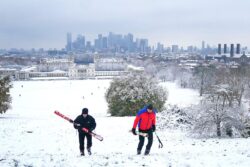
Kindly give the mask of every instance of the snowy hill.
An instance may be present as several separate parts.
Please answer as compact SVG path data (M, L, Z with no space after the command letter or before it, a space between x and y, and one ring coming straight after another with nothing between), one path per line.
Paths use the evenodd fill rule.
M131 166L146 166L171 167L205 166L209 167L218 166L235 166L246 167L250 166L250 151L248 147L250 139L194 139L179 130L162 129L157 131L158 136L162 139L164 147L159 150L157 138L154 136L154 142L149 156L140 155L136 155L136 150L138 142L138 136L132 135L129 131L132 127L134 117L110 117L107 113L107 104L104 98L104 94L109 85L110 80L93 80L67 81L30 81L14 82L11 94L13 98L12 109L0 116L0 166L3 167L15 166L20 167L50 167L105 166L126 167ZM73 119L80 114L83 107L89 108L89 114L95 117L97 124L96 133L101 134L104 138L103 142L93 139L92 156L79 157L78 141L78 134L71 124L60 118L53 113L55 109L59 111ZM199 97L197 92L187 89L180 89L173 83L161 83L169 89L169 99L166 104L182 106L186 106L192 103L196 103Z

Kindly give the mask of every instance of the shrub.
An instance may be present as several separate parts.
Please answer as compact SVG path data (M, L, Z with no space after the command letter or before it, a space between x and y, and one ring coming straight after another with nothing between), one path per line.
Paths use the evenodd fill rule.
M136 114L139 109L148 104L153 104L154 108L155 108L160 112L163 110L165 102L167 99L167 94L168 96L167 90L163 89L154 78L148 76L142 73L133 73L122 77L114 79L111 83L106 93L106 99L108 103L109 112L113 116L131 116Z

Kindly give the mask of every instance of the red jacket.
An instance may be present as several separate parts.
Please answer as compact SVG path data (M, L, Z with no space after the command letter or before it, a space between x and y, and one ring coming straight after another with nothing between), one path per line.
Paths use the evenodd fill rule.
M156 123L156 116L155 111L154 111L150 113L148 112L146 108L144 108L138 112L134 121L133 128L136 128L137 124L138 124L139 129L142 130L147 130L151 129L152 125L155 125Z

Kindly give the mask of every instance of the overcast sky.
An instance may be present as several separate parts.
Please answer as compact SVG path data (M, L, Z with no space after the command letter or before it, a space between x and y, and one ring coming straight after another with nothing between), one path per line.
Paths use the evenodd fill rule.
M250 0L152 0L0 0L0 48L24 48L28 49L33 48L64 48L66 41L66 33L71 32L74 40L78 33L84 35L86 39L92 41L99 34L107 35L110 32L125 34L130 33L134 34L134 38L148 38L151 45L155 45L158 41L167 46L174 44L178 44L185 47L188 45L195 45L201 48L201 41L203 40L211 45L217 46L218 43L240 43L244 46L250 46Z

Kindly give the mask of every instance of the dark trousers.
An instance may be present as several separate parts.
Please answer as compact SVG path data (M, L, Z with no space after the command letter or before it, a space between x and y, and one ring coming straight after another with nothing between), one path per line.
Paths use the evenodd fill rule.
M146 150L150 150L153 142L153 134L152 130L148 130L150 131L147 131L148 137L147 135L148 141L148 142L146 146ZM143 144L144 146L145 137L144 137L140 135L139 136L139 142L137 150L142 150ZM141 132L146 133L144 131Z
M92 136L87 133L79 133L79 148L81 152L84 152L84 144L85 136L87 139L87 148L90 148L92 145Z

